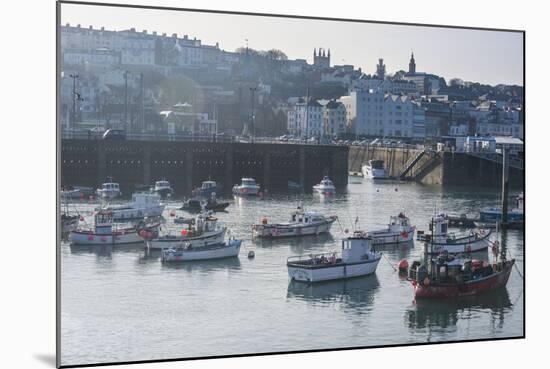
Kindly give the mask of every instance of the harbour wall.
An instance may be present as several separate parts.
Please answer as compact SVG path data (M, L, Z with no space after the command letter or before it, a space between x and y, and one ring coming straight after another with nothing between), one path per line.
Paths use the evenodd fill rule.
M61 139L61 186L85 186L96 187L110 178L120 184L122 192L127 194L133 192L137 184L150 185L155 181L165 178L169 181L177 194L187 195L203 181L210 179L216 181L223 186L223 191L227 192L244 177L251 177L256 179L264 189L273 190L286 189L289 181L302 183L306 191L319 182L324 174L329 175L337 188L344 188L348 181L348 147L338 146L262 143L195 142L175 141L118 141L96 140Z
M454 185L476 185L486 187L502 187L502 164L497 162L484 159L464 153L446 152L434 152L426 153L411 169L407 174L408 178L423 184ZM417 155L423 150L405 148L369 147L351 146L349 152L349 167L351 172L360 172L362 165L373 159L383 160L390 176L399 177L404 167ZM524 188L524 171L510 166L509 175L510 186L514 188Z

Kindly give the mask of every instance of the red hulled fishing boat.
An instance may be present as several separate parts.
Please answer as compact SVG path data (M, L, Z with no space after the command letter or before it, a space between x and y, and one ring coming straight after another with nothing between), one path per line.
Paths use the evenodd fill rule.
M415 298L450 298L476 295L497 289L506 286L516 259L506 260L504 252L500 253L498 241L494 243L490 242L493 256L493 262L472 259L471 254L453 255L445 251L436 257L433 256L433 237L431 237L430 248L426 247L423 261L415 261L410 267L408 278L413 286Z

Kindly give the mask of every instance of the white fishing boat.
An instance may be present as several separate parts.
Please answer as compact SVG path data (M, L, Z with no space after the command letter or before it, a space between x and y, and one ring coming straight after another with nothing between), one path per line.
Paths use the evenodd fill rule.
M309 235L317 235L323 233L329 232L332 225L337 219L336 215L326 216L321 213L313 211L304 211L303 207L298 207L298 209L292 213L289 222L281 223L269 223L267 217L262 218L261 223L252 225L253 237L279 238L284 237L293 237Z
M96 211L108 211L113 213L113 221L117 222L122 221L127 221L139 219L146 217L156 217L161 216L166 204L160 203L161 195L154 193L150 193L142 192L140 193L133 193L131 202L129 204L113 205L108 204L96 209Z
M121 195L120 187L118 183L110 182L106 182L108 183L103 183L100 188L98 188L96 192L99 197L103 199L109 199L107 200L113 199Z
M234 257L238 256L242 242L242 240L228 240L230 241L204 246L194 247L191 243L187 243L179 247L166 249L162 250L161 257L161 261L166 262L176 262L191 261L215 259Z
M384 166L384 160L369 160L368 163L362 166L362 173L364 178L376 180L382 180L389 179L388 173Z
M154 187L153 187L151 192L158 194L160 197L164 199L164 198L171 197L173 193L173 189L172 189L170 184L169 181L165 180L159 180L161 181L156 181Z
M390 217L390 221L387 227L388 228L366 232L366 235L371 237L373 241L373 245L392 244L408 242L413 240L415 230L415 226L411 225L408 217L406 217L404 213L400 213L399 215Z
M334 185L332 181L330 180L328 176L324 176L320 183L313 186L313 190L318 193L320 194L329 195L334 194L336 190Z
M95 214L93 227L87 228L78 228L69 233L69 240L72 245L117 245L135 243L142 243L145 235L153 236L158 230L160 223L157 222L143 221L136 225L127 224L127 225L113 223L113 216L112 212L106 211L100 211Z
M490 243L489 238L492 229L473 229L468 232L448 232L448 221L443 213L432 218L430 225L430 233L425 233L422 231L417 231L417 240L424 241L428 253L435 254L446 252L453 254L474 252L487 249Z
M183 247L189 245L192 247L203 247L222 243L224 239L226 228L218 225L218 219L209 213L201 213L196 218L194 223L187 224L178 235L167 234L146 240L146 244L149 249L155 249L159 250L173 248Z
M342 240L342 248L340 253L335 252L291 257L287 258L287 265L289 277L293 280L310 283L363 276L371 274L375 272L382 255L378 252L370 251L372 240L370 237L366 237L364 232L356 231L352 236Z
M233 193L236 195L258 195L259 191L260 191L260 187L253 178L243 178L241 179L241 183L239 186L238 184L234 185L233 189Z

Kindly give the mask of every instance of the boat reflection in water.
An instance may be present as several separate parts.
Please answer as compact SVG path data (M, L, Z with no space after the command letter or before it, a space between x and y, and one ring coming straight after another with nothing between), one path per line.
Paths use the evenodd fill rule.
M438 341L447 339L444 333L457 330L457 325L463 323L471 325L475 325L479 319L487 319L487 313L490 314L491 323L489 325L493 331L486 331L487 337L494 337L498 336L495 331L503 328L507 313L511 311L513 306L506 287L484 294L452 299L437 300L433 299L427 300L418 299L411 308L406 311L405 316L405 323L411 332L416 334L422 331L428 334L428 341ZM464 339L473 338L482 338L477 333L475 337L464 337ZM487 326L487 322L483 322L482 326ZM466 321L463 318L468 317Z
M250 241L257 246L264 248L268 248L280 246L290 246L290 248L293 253L300 254L306 251L314 249L321 248L325 245L333 245L334 241L333 235L329 233L324 233L317 235L307 235L299 237L289 238L254 238Z
M207 275L212 272L225 270L230 271L237 271L241 269L241 264L238 258L235 257L233 258L215 259L190 261L185 263L162 263L162 269L170 271L170 270L177 271L182 270L189 273L198 273Z
M373 245L372 250L374 251L385 252L386 256L390 256L394 257L399 260L402 259L406 259L410 257L411 253L414 248L414 241L410 239L410 241L394 244Z
M115 245L111 244L97 245L69 245L71 254L95 254L102 257L111 257L113 253L132 253L137 252L143 250L143 243L135 243L133 244L125 244Z
M337 304L343 304L345 308L357 313L369 311L371 306L380 287L379 281L375 273L370 275L344 280L337 280L322 282L311 284L292 281L288 284L287 298L302 300L309 303L326 305Z

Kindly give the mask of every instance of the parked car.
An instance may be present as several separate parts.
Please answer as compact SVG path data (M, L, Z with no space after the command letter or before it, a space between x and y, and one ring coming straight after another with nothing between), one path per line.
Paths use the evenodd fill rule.
M125 140L126 138L126 133L124 130L116 129L107 129L109 130L105 131L102 137L105 140Z

